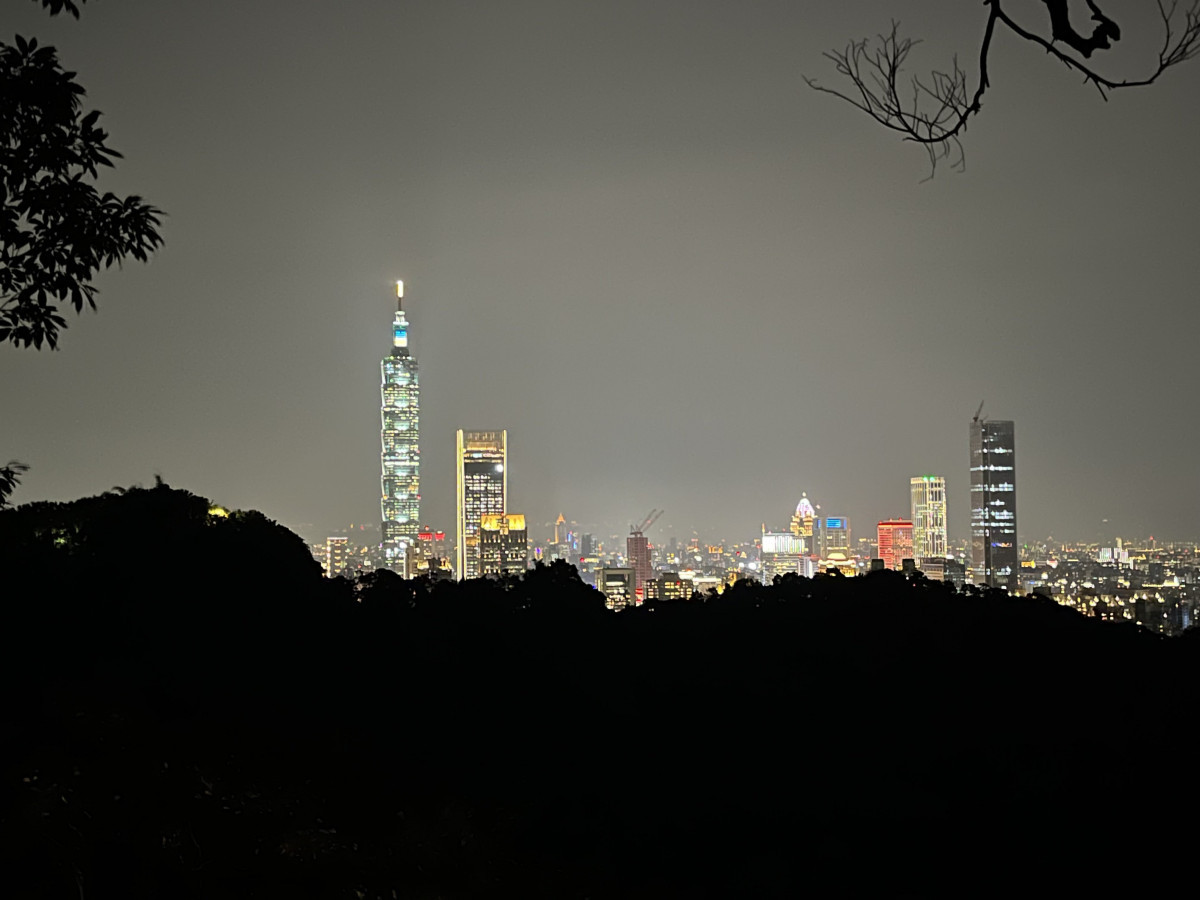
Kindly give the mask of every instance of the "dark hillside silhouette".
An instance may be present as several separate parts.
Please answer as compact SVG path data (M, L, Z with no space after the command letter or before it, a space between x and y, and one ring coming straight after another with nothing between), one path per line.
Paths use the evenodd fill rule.
M1047 601L969 592L884 571L862 579L788 577L771 587L742 582L717 598L651 605L613 615L567 565L540 566L519 580L427 583L376 571L356 584L323 578L298 538L257 513L212 514L208 500L162 485L0 512L0 568L3 594L2 861L7 897L763 897L808 893L985 894L1068 880L1077 889L1134 876L1143 890L1170 875L1191 844L1170 825L1190 804L1190 705L1200 646L1078 616Z

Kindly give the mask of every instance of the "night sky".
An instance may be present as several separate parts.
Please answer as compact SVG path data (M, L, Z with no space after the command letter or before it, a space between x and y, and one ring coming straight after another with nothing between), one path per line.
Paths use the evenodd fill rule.
M0 347L0 456L33 466L13 500L66 499L162 478L233 507L256 508L313 539L347 524L379 522L379 358L389 351L394 279L403 278L422 387L423 521L452 529L454 430L508 428L511 508L540 526L561 512L604 533L666 508L652 534L749 540L764 523L785 524L803 489L828 514L847 514L860 537L880 518L908 514L908 476L930 472L948 477L952 541L967 536L968 424L981 399L990 417L1016 420L1020 539L1200 538L1195 363L1200 61L1170 70L1156 86L1101 96L1036 48L998 32L982 114L969 127L965 175L944 168L929 182L926 157L842 102L804 87L802 74L838 84L823 51L886 28L893 17L924 42L910 59L914 74L946 66L956 50L972 75L985 14L980 3L911 2L342 2L105 0L85 6L80 22L10 1L3 30L56 45L124 156L100 188L140 194L166 211L165 246L147 266L133 263L100 277L99 313L70 318L57 353ZM1100 65L1136 77L1151 66L1161 37L1151 3L1105 2L1126 37ZM1044 6L1008 4L1042 30Z

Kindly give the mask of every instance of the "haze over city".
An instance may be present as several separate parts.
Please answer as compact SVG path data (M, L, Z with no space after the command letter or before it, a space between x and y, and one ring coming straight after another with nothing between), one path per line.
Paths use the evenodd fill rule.
M867 524L907 513L909 476L946 475L952 539L967 537L967 426L975 409L1016 423L1020 539L1196 538L1198 420L1190 413L1191 341L1199 326L1193 265L1200 128L1193 110L1199 69L1183 65L1149 89L1101 98L1051 60L1015 40L997 40L984 112L968 129L964 175L943 167L930 182L925 157L844 104L805 88L802 75L835 81L824 51L883 28L895 14L922 43L910 61L916 72L972 56L982 22L974 5L867 3L369 3L332 5L105 3L90 5L83 20L49 19L32 3L9 10L7 29L56 46L125 157L104 188L142 194L166 211L165 244L151 262L102 275L98 314L70 320L57 351L0 353L1 453L32 464L13 501L70 498L162 477L233 507L256 508L307 535L379 519L379 358L388 351L394 279L405 279L413 350L421 363L422 521L449 530L454 514L454 430L507 429L511 503L539 526L558 515L620 529L654 507L668 510L655 533L741 539L788 518L803 490L825 510ZM1125 5L1128 36L1111 60L1132 67L1158 36Z

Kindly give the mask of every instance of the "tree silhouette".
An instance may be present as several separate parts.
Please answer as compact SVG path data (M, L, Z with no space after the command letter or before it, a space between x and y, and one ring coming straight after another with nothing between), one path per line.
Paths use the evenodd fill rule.
M1155 0L1163 40L1156 59L1140 77L1120 78L1102 73L1090 60L1096 52L1109 50L1121 37L1120 25L1101 10L1094 0L1084 0L1094 24L1090 35L1071 24L1072 7L1078 11L1084 5L1066 0L1041 0L1048 13L1049 34L1024 26L1005 9L1002 0L982 0L988 13L978 55L979 77L974 91L970 90L967 74L954 56L949 71L935 69L927 79L913 77L910 82L901 74L916 41L901 36L897 21L873 42L867 39L852 41L843 49L825 53L839 74L851 82L847 91L826 87L814 79L804 78L809 87L844 99L882 125L926 149L932 170L942 158L961 171L965 161L961 139L969 120L980 112L983 98L989 86L988 56L998 24L1022 39L1038 46L1096 87L1104 98L1110 90L1153 84L1167 69L1200 54L1200 0L1193 0L1181 11L1177 0Z
M25 464L15 460L9 462L6 466L0 467L0 508L5 507L11 495L20 481L20 477L29 467Z
M17 35L14 46L0 42L0 341L40 349L44 343L56 349L59 330L67 325L59 310L68 303L80 313L85 304L94 309L97 289L90 283L97 272L129 257L144 262L152 250L163 242L159 230L161 212L134 194L122 199L111 193L100 194L88 181L96 180L99 166L110 166L121 154L105 144L108 134L97 126L98 110L81 116L81 100L86 92L60 64L54 49ZM0 468L0 508L5 506L28 466L15 460ZM53 16L65 11L79 19L79 6L71 0L36 0Z
M53 48L16 35L14 45L0 43L0 261L0 341L26 346L56 348L59 329L67 327L61 311L68 304L80 313L85 305L94 309L97 290L91 282L97 272L130 257L143 262L162 241L159 231L161 212L135 195L124 197L98 192L91 182L97 180L99 167L110 166L121 154L107 145L108 134L97 126L99 111L82 113L81 100L85 93L70 71L64 71ZM78 18L79 8L69 0L41 0L52 16L65 10Z

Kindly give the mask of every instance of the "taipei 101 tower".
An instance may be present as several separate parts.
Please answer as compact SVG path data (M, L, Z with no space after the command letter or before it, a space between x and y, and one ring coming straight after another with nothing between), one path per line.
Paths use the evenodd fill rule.
M396 281L397 307L393 323L393 348L381 362L382 476L382 546L387 568L405 574L406 549L416 544L420 512L419 388L417 360L409 351L408 324L403 307L404 286L402 281Z

